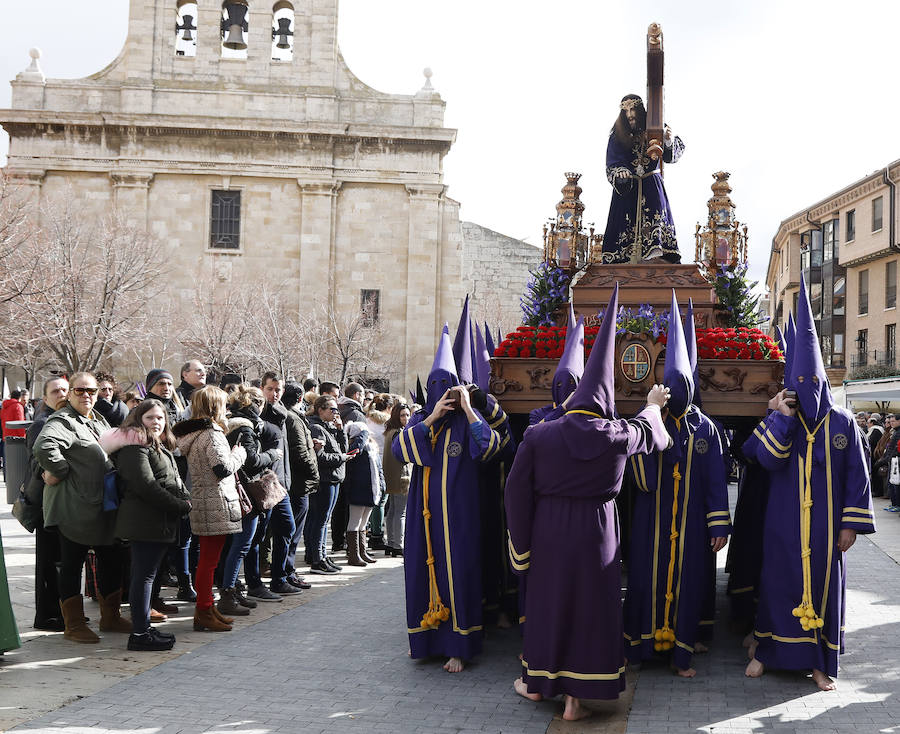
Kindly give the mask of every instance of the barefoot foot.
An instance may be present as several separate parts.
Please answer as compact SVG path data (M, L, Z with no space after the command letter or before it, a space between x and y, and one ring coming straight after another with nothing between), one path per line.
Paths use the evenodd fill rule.
M742 641L742 646L748 649L755 640L753 633L751 632L744 637Z
M692 678L696 676L696 670L692 668L684 669L676 668L676 672L679 677L688 678Z
M748 647L747 653L749 661L755 659L755 653L758 647L758 641L754 639L750 643Z
M580 700L566 694L565 699L565 708L562 718L567 721L574 721L583 719L589 717L592 712L588 709L581 705Z
M529 693L527 689L527 685L521 678L517 678L514 682L514 689L516 693L532 701L542 701L542 695L538 693Z
M745 676L753 678L758 678L762 676L764 671L764 667L762 663L754 658L750 662L745 670Z
M835 690L836 686L833 680L823 672L813 668L812 675L813 679L816 683L819 689L823 691L830 691Z
M456 673L461 672L464 668L464 664L461 658L456 657L452 657L444 664L443 669L451 673Z
M497 624L496 626L500 629L509 629L513 626L507 613L501 611L498 616Z
M697 642L694 646L694 653L707 653L709 650L708 646L701 642Z

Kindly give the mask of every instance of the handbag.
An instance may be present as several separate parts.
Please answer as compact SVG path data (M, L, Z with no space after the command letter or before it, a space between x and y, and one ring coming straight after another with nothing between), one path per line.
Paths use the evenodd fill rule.
M12 514L28 532L34 532L36 528L40 526L43 518L42 507L30 504L21 488L17 497L12 506Z
M262 513L271 509L287 496L287 491L279 481L277 476L271 469L267 469L256 479L248 481L245 488L255 508Z
M237 473L235 475L235 483L241 510L242 518L251 515L255 512L252 502L243 485Z
M900 485L900 459L897 457L892 457L890 464L890 468L889 483L893 485Z
M111 469L105 473L103 480L103 511L107 512L116 511L119 507L121 498L119 489L118 476L115 469Z

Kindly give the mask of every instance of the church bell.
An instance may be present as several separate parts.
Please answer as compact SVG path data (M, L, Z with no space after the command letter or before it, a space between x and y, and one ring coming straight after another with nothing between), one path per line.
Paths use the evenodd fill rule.
M245 50L247 46L242 34L248 30L248 24L246 20L246 16L248 9L247 4L240 2L227 2L224 7L228 17L222 21L222 32L225 37L224 43L224 47L232 50Z
M278 18L278 29L273 29L272 34L273 40L278 36L278 42L276 43L276 47L282 49L286 49L290 48L290 44L288 41L288 36L292 36L294 35L290 28L291 19L287 18Z
M191 31L197 29L193 22L193 16L187 14L183 16L182 26L176 23L176 32L183 31L182 40L189 42L194 40Z

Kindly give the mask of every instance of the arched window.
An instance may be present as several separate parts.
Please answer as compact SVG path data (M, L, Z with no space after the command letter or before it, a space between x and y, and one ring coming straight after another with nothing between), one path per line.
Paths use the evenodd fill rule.
M196 25L197 17L197 3L192 0L178 0L176 8L175 35L175 56L192 57L196 56L198 30Z
M291 61L293 56L294 36L294 6L287 0L278 0L273 7L272 50L272 61Z
M247 46L249 27L248 19L249 7L247 0L225 0L222 5L222 18L221 27L222 47L221 52L222 58L247 59Z

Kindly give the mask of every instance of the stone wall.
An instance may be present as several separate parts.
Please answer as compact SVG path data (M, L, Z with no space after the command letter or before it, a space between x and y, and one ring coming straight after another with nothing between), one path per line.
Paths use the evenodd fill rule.
M529 271L540 263L542 256L542 248L499 233L472 222L462 221L460 225L462 234L464 254L464 281L470 295L473 315L480 322L487 321L493 328L494 334L499 327L504 334L521 324L520 300L530 276Z

